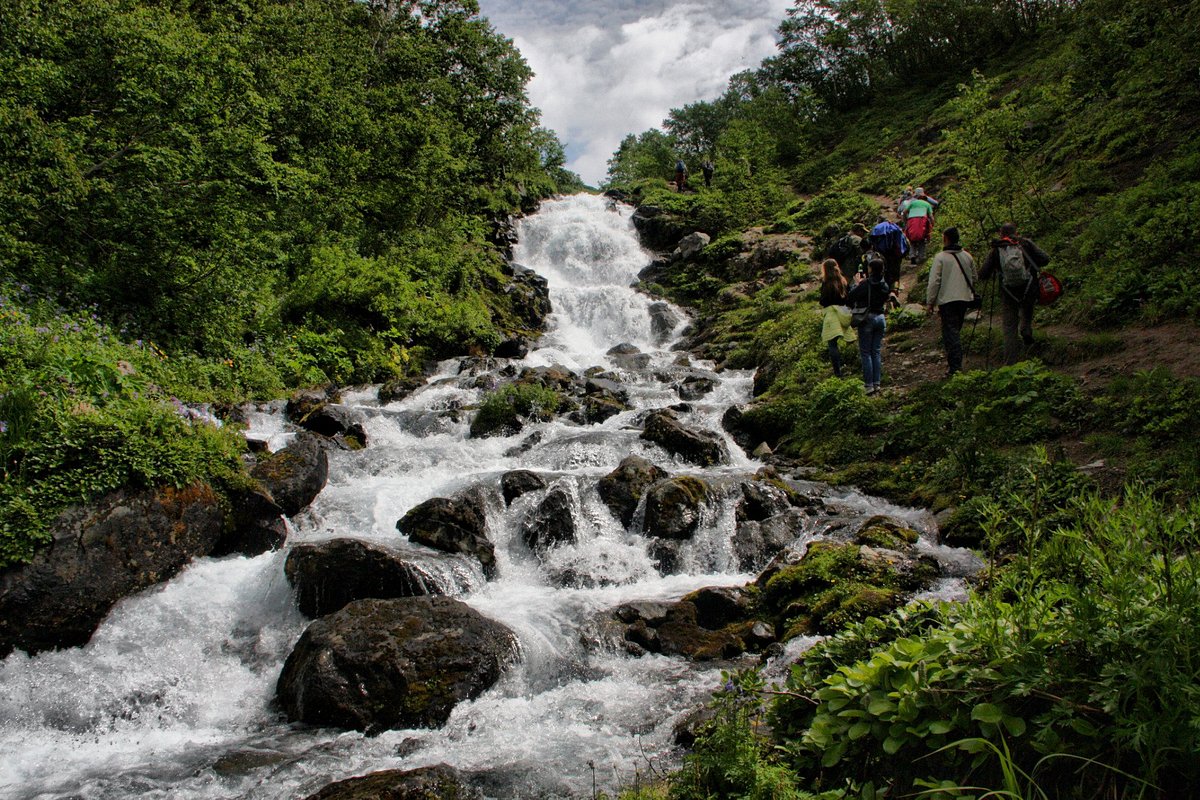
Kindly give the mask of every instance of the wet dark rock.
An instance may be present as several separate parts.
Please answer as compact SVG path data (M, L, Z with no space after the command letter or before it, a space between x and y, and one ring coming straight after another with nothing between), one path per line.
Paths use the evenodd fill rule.
M116 491L95 502L63 511L50 525L51 545L35 553L30 562L0 571L0 657L16 647L30 653L85 644L111 607L123 598L173 577L192 559L210 554L220 539L225 518L219 496L205 483L187 487Z
M673 740L676 745L687 750L691 750L700 736L706 733L716 719L717 713L715 709L707 705L693 710L684 715L673 727Z
M212 768L216 774L224 776L244 776L260 768L276 766L289 760L289 754L274 750L241 749L224 754L213 763Z
M762 521L782 513L791 507L791 503L788 492L780 486L766 481L745 481L741 485L742 498L738 502L736 514L738 520Z
M752 595L745 587L706 587L685 595L684 601L692 603L696 610L696 623L709 630L719 630L733 624L749 620L752 615Z
M724 442L717 434L688 426L682 423L675 414L668 410L660 410L652 413L647 417L641 438L656 443L667 451L691 463L701 466L712 466L728 462L729 456Z
M690 476L679 476L663 480L651 486L647 492L644 530L646 535L671 539L689 539L695 532L702 518L703 511L710 501L712 495L710 486L703 480Z
M289 720L371 733L411 727L440 727L458 702L476 697L495 683L516 654L516 638L507 627L482 615L460 601L444 597L415 597L411 598L358 600L310 624L286 661L277 684L277 696Z
M380 404L387 405L405 398L424 385L426 381L423 377L405 377L391 380L381 385L377 393L377 398Z
M511 504L513 500L529 492L536 491L546 488L547 482L538 474L528 470L514 470L504 474L501 478L501 489L506 505Z
M511 458L521 455L529 451L543 440L544 436L543 431L535 431L523 439L515 446L505 451L505 456Z
M919 532L894 518L883 515L876 515L865 520L855 534L854 539L856 543L878 548L893 549L901 549L916 544L920 536Z
M541 553L554 546L574 543L576 539L576 527L573 515L571 496L563 487L556 487L550 491L538 506L527 518L522 525L521 532L522 541L534 552Z
M659 206L645 205L636 208L631 220L639 236L640 242L648 249L655 251L672 251L682 239L691 231Z
M569 419L581 425L599 424L610 418L628 410L628 406L615 398L604 396L587 396L582 399L580 408L569 415Z
M288 420L298 425L303 426L308 417L329 403L337 403L340 399L340 394L336 387L330 385L319 389L306 389L298 391L289 398L285 407L285 415Z
M349 449L360 449L367 445L367 436L358 412L348 407L327 403L315 409L305 416L304 420L299 424L305 429L347 445Z
M458 771L444 763L409 771L391 770L372 773L331 784L315 794L309 796L306 800L481 800L482 794L476 789L469 785Z
M632 523L635 512L646 490L653 484L667 477L667 472L645 459L637 456L628 456L610 473L601 479L598 485L598 492L603 501L627 529Z
M261 483L286 516L293 516L308 506L324 487L328 478L329 466L325 442L311 432L301 432L284 448L260 460L251 470L251 476Z
M696 603L686 598L676 602L661 602L649 601L626 603L603 615L593 623L597 641L619 646L635 655L654 653L679 656L698 661L714 660L732 657L747 651L747 643L741 634L754 626L749 619L743 619L715 628L706 627L698 622ZM715 622L718 615L710 610L709 622Z
M483 498L477 491L467 491L450 498L431 498L408 511L396 524L397 529L412 541L445 552L466 554L479 560L488 578L495 578L496 568L494 545L488 537Z
M689 401L697 400L713 391L716 386L716 379L700 375L690 375L682 380L676 387L677 392L682 400Z
M736 528L732 542L739 571L752 572L761 569L788 547L807 527L808 517L802 510L792 508L760 522L751 520L739 522Z
M668 341L681 320L666 302L655 302L649 306L649 310L652 334L656 343L660 345Z
M445 594L434 578L420 567L386 546L347 538L341 538L312 543L301 544L292 548L285 563L285 574L295 593L300 611L311 618L333 613L353 601L368 598L381 599Z
M671 271L672 262L668 256L663 255L654 257L650 264L640 270L637 275L639 282L650 284L661 283L667 278Z
M624 342L609 349L606 354L618 368L633 371L642 370L649 366L651 359L650 355L642 352L635 346Z
M524 267L514 265L512 279L504 291L509 298L514 312L520 321L531 330L540 330L544 329L546 319L552 311L547 281L536 273Z
M242 488L228 492L229 513L223 534L210 555L219 556L234 554L250 556L277 549L283 545L287 536L287 528L281 508L264 489L255 487Z
M498 345L493 353L497 358L520 359L525 358L528 354L531 348L531 341L525 337L516 337L505 340Z

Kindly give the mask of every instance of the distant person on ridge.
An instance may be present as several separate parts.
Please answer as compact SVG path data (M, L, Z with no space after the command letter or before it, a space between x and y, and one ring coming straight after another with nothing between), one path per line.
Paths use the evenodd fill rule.
M878 223L872 229L870 233L871 249L883 258L884 266L883 279L895 294L900 291L900 273L904 255L908 249L908 243L901 228L886 218L881 216Z
M850 324L851 316L847 303L848 282L836 260L830 257L822 263L822 280L820 292L819 303L823 310L822 339L826 344L834 375L838 377L842 377L842 364L840 345L842 341L853 342L857 338L854 329Z
M1033 344L1032 321L1034 309L1038 299L1038 271L1049 264L1049 256L1031 240L1018 236L1016 224L1007 221L998 230L999 238L991 243L991 249L980 271L980 281L986 281L994 275L999 276L1003 315L1002 320L1005 364L1015 364L1021 354L1021 342L1027 355Z
M675 182L677 191L682 191L686 184L687 169L683 159L677 159L675 166Z
M960 234L957 228L951 227L943 231L942 240L943 250L934 257L928 278L927 307L930 312L937 306L941 321L942 340L948 363L948 375L952 376L962 369L963 355L961 332L971 302L976 296L975 286L976 272L974 258L960 246Z
M911 200L904 204L904 210L902 214L905 220L905 233L912 246L910 252L911 262L915 265L924 261L926 252L926 246L931 236L934 225L934 213L937 202L927 196L922 187L917 187Z
M715 166L711 160L705 160L701 165L705 188L711 188L711 180L715 170Z

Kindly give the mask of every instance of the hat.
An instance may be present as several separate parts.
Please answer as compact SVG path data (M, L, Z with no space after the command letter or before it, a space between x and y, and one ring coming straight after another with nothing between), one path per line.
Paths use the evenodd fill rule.
M918 197L922 197L926 195L923 187L918 187L914 190L914 194Z

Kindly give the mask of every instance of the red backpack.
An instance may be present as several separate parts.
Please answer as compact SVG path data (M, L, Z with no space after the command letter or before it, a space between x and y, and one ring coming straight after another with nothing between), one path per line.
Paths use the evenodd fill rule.
M1049 305L1055 302L1063 293L1063 287L1061 281L1049 272L1041 271L1038 276L1038 301L1040 305Z

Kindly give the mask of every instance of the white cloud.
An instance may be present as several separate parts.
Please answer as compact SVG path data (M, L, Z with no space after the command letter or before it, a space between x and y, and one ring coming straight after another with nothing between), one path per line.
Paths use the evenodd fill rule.
M775 31L791 4L790 0L696 0L680 3L601 0L578 6L547 0L481 0L482 12L501 33L512 38L537 75L529 85L530 101L542 111L544 125L556 131L567 147L568 166L594 186L606 175L606 162L625 135L660 126L671 109L719 96L731 75L756 66L775 51Z

